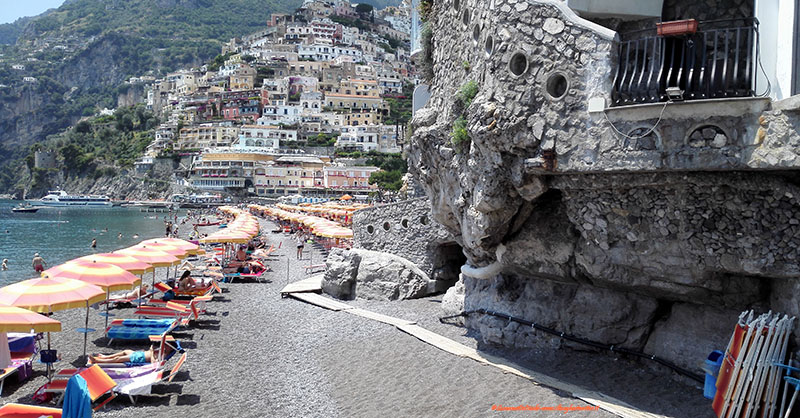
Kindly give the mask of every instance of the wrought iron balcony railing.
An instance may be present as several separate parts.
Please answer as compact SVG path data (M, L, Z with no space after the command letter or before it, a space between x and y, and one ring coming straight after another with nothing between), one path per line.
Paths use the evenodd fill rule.
M680 95L683 100L754 96L756 90L755 73L759 58L758 19L743 19L700 22L698 32L676 36L657 36L653 33L642 31L627 34L619 44L618 61L613 84L612 102L614 106L661 102L669 100L667 88L673 97Z

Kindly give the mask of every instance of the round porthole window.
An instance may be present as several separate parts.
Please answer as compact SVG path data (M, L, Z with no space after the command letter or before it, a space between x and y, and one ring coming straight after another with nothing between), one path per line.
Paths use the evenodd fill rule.
M568 89L568 80L563 74L559 73L554 73L549 76L546 82L545 89L548 95L553 99L559 99L565 96Z
M423 225L428 225L428 218L425 216L421 216L420 219L420 223Z
M389 231L390 230L390 226L389 222L385 222L383 225L383 229L386 231Z
M374 232L374 227L372 225L368 225L370 226L367 226L367 231L369 234L373 234Z
M404 228L408 228L409 224L408 220L407 219L403 219L401 222L401 224Z
M512 56L509 62L509 69L511 73L515 76L519 77L526 73L529 66L527 57L524 53L520 52L515 52Z
M489 56L493 53L494 45L493 37L491 36L487 36L487 38L485 42L485 52L487 56Z
M462 21L464 25L468 25L470 21L470 15L469 10L467 10L465 9L462 16Z
M472 35L474 44L477 46L479 41L480 35L480 25L476 24L473 29L473 33Z
M457 11L459 10L460 6L460 1L458 0L453 0L453 8Z

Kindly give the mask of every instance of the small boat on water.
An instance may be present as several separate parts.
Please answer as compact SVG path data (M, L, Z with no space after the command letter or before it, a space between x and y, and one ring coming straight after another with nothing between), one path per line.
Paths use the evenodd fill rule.
M21 204L17 206L12 208L12 212L17 213L33 213L37 212L40 208L41 207L35 207L28 204Z
M220 224L220 222L207 222L205 223L197 223L192 225L199 227L211 226L215 226Z

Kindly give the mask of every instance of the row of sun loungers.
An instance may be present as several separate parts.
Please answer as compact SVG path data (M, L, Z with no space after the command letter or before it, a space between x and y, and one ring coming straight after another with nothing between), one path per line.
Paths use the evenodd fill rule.
M205 312L207 304L213 300L214 295L223 292L216 279L226 279L230 282L236 279L266 280L267 265L263 264L264 270L255 274L223 273L226 267L221 265L219 258L206 259L206 268L203 273L209 280L207 285L187 291L180 291L165 283L157 283L150 293L136 297L111 299L107 303L117 304L124 303L139 305L134 312L135 318L113 320L105 331L109 345L115 341L146 341L159 344L158 357L147 363L101 363L79 368L65 368L55 373L52 380L39 390L56 396L57 404L65 403L65 411L70 398L71 383L77 375L85 380L94 410L98 410L119 395L127 395L134 404L137 396L150 394L154 386L162 382L172 382L188 358L178 340L170 334L177 329L190 327L193 321L198 321ZM0 408L0 417L38 417L45 416L57 418L62 416L62 409L9 403ZM12 353L13 365L0 373L0 392L5 378L18 372L31 363L37 353ZM273 254L276 248L257 251L256 259L263 263ZM175 298L170 300L156 299L155 294L171 292ZM178 360L168 369L168 362L179 353Z

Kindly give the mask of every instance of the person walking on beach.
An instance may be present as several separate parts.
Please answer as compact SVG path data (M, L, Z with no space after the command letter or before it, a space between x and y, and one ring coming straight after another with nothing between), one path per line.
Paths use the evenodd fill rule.
M2 264L2 266L0 268L2 271L7 271L8 269L8 267L7 262L8 264L8 259L3 259Z
M34 270L38 273L40 273L44 271L44 266L46 266L46 262L44 261L42 257L40 257L39 253L35 253L34 257L32 261L32 266Z
M90 248L91 247L92 249L96 249L97 245L97 241L96 238L93 238L91 242Z
M298 231L297 233L296 231L297 247L297 259L300 260L302 259L304 246L304 235L302 231Z

